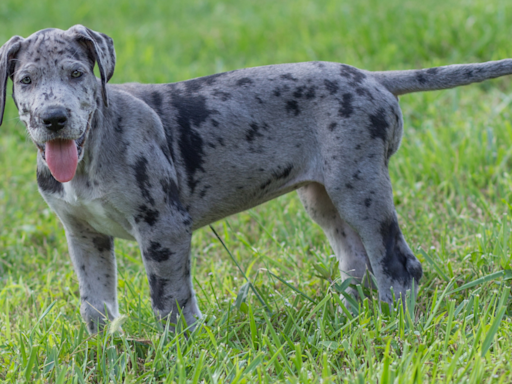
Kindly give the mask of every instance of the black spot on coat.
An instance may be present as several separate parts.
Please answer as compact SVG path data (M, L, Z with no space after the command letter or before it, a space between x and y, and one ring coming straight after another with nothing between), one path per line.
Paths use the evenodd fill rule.
M417 71L416 76L417 81L421 84L423 85L424 84L428 81L424 73L420 70L421 71Z
M246 133L246 140L250 142L251 142L257 137L263 137L263 135L259 132L260 128L257 123L252 123L251 125L250 123L250 128Z
M400 240L401 234L398 224L395 218L383 222L380 228L380 232L385 250L385 255L382 261L382 266L385 273L393 279L398 281L405 285L411 285L411 278L415 278L416 284L421 279L422 273L421 267L419 269L408 270L407 265L407 257L413 257L413 255L405 255L397 244Z
M135 173L136 182L138 186L145 201L149 203L150 205L154 206L155 202L150 192L152 186L149 179L148 172L148 160L144 157L138 156L136 162L132 167Z
M158 220L159 216L159 212L156 210L152 209L145 205L141 205L138 209L138 213L135 217L135 222L138 223L142 221L146 222L148 225L153 226Z
M290 174L293 168L293 166L292 164L288 164L285 168L276 170L272 172L273 175L276 180L287 178Z
M112 249L113 245L113 239L110 237L99 237L99 236L93 238L93 243L96 249L100 252L109 251Z
M164 295L166 290L165 291L166 286L169 282L169 279L160 278L155 274L150 274L148 278L149 283L152 302L153 307L159 310L165 310L167 306L167 299Z
M385 109L381 108L374 114L370 115L370 125L368 126L372 139L379 138L385 141L387 138L387 131L389 127L389 124L386 119Z
M168 260L174 253L170 249L160 246L162 245L158 242L151 241L149 247L144 254L144 258L157 262L163 262Z
M63 195L64 191L63 185L54 178L49 171L42 170L38 169L37 172L37 183L42 192Z
M366 76L362 71L354 67L344 64L340 64L341 68L340 73L341 76L351 80L351 85L356 85L362 83Z
M363 96L372 101L374 100L374 98L372 94L367 88L363 87L358 87L356 88L356 92L359 96Z
M277 181L288 178L290 174L293 169L293 165L291 164L287 164L286 166L282 167L280 166L276 169L272 171L272 178L269 179L260 185L260 189L263 190L270 186L273 181Z
M239 79L236 83L237 86L248 86L253 84L253 80L247 77L246 77Z
M179 205L181 206L179 198L179 192L178 187L176 183L173 179L165 178L160 180L161 187L164 194L164 202L170 206L175 206Z
M338 84L334 82L327 79L325 79L324 82L324 84L327 90L330 94L330 95L334 95L339 89L339 88Z
M464 72L464 76L467 78L472 78L474 75L474 71L472 69L468 69Z
M288 100L286 104L286 110L287 112L296 116L300 113L300 108L299 110L298 104L296 100Z
M204 161L204 145L203 140L194 127L198 127L207 120L210 115L218 112L209 110L206 106L206 98L201 95L194 95L184 94L177 92L172 95L172 105L177 111L177 116L176 118L180 132L178 143L181 155L184 161L187 174L187 183L192 194L198 182L195 178L196 171L204 171L203 165Z
M181 309L185 308L185 307L189 300L189 298L185 298L185 299L180 300L178 303L179 308Z
M314 86L310 86L312 87L308 88L306 94L305 93L305 98L309 100L315 98L315 88Z
M301 98L303 95L303 91L304 93L305 87L303 86L298 86L293 94L293 96L296 98Z
M340 103L339 116L344 118L348 118L353 114L354 110L353 103L352 105L353 99L353 94L349 93L345 93L344 95L343 93L342 99Z
M199 196L201 199L204 198L207 192L211 187L210 185L206 185L201 191L199 194Z
M232 98L231 94L229 93L218 90L216 90L213 92L213 96L219 98L224 102Z
M293 81L295 81L299 80L289 73L286 74L284 74L280 76L281 79Z
M160 116L163 115L162 110L162 95L161 93L157 91L153 91L150 95L152 102L154 108Z
M268 180L260 185L260 189L264 190L265 189L271 184L272 180L270 179L268 179Z

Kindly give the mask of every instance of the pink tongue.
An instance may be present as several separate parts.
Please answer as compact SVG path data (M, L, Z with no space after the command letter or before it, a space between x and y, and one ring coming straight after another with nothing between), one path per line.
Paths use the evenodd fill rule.
M67 140L58 139L46 142L45 153L46 161L51 172L55 179L60 182L69 182L74 176L76 171L78 160L77 148L74 140Z

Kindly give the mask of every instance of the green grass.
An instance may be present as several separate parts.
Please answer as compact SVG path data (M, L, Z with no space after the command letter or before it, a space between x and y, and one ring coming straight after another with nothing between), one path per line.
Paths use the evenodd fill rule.
M117 241L120 308L125 317L97 336L88 336L79 313L78 285L69 259L63 228L38 194L35 179L35 148L29 141L11 100L7 104L7 112L0 136L0 322L0 380L5 382L96 383L144 382L209 383L279 382L294 383L420 383L503 383L512 382L512 302L510 295L512 272L512 162L511 83L509 77L454 90L401 97L406 129L401 149L391 160L390 169L401 227L412 249L423 263L425 273L416 302L410 298L408 307L379 310L375 292L367 292L368 297L345 308L339 297L342 290L329 247L320 228L310 221L294 193L213 225L261 297L262 305L225 249L208 227L195 232L193 239L193 265L196 290L205 320L187 340L183 333L171 334L156 321L150 307L148 285L136 243ZM118 61L113 81L170 82L242 67L311 60L340 61L370 70L397 69L489 60L512 57L512 3L508 0L392 0L242 1L186 0L121 1L1 0L0 5L0 44L15 34L26 36L45 27L67 28L77 22L108 34L115 39Z

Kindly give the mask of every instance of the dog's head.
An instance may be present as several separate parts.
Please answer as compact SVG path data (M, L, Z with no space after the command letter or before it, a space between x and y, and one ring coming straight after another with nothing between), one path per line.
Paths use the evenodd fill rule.
M0 48L0 126L2 122L5 104L7 80L9 76L13 82L13 98L18 109L20 118L26 126L30 136L41 152L53 175L58 181L65 182L73 178L78 162L83 158L83 147L87 138L92 119L99 103L109 106L106 84L113 75L115 63L115 53L112 39L104 34L97 33L78 24L65 31L57 29L44 29L25 39L16 35ZM93 70L96 62L101 76L101 82L96 78Z

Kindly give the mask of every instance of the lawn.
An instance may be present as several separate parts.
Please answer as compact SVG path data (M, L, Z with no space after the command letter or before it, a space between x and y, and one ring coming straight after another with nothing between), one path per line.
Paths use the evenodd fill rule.
M79 312L78 284L68 254L63 227L38 194L35 173L36 148L29 140L9 97L0 142L0 380L9 383L251 383L255 382L314 383L512 383L512 156L512 83L508 77L458 89L402 96L400 101L405 119L404 139L389 165L400 224L411 248L423 263L424 273L417 300L409 298L407 308L380 309L375 292L365 291L366 299L343 306L339 277L330 248L320 228L311 222L294 193L212 225L225 246L208 226L193 236L193 277L204 318L197 330L185 337L186 331L172 334L156 320L151 309L148 285L137 244L116 239L120 311L125 315L97 336L88 336ZM512 2L508 0L303 0L287 1L265 0L183 0L123 1L1 0L0 5L0 45L16 34L24 37L47 26L65 29L78 22L114 38L118 61L112 82L173 82L243 67L313 60L338 61L369 70L403 69L512 58ZM251 292L246 276L261 298Z

